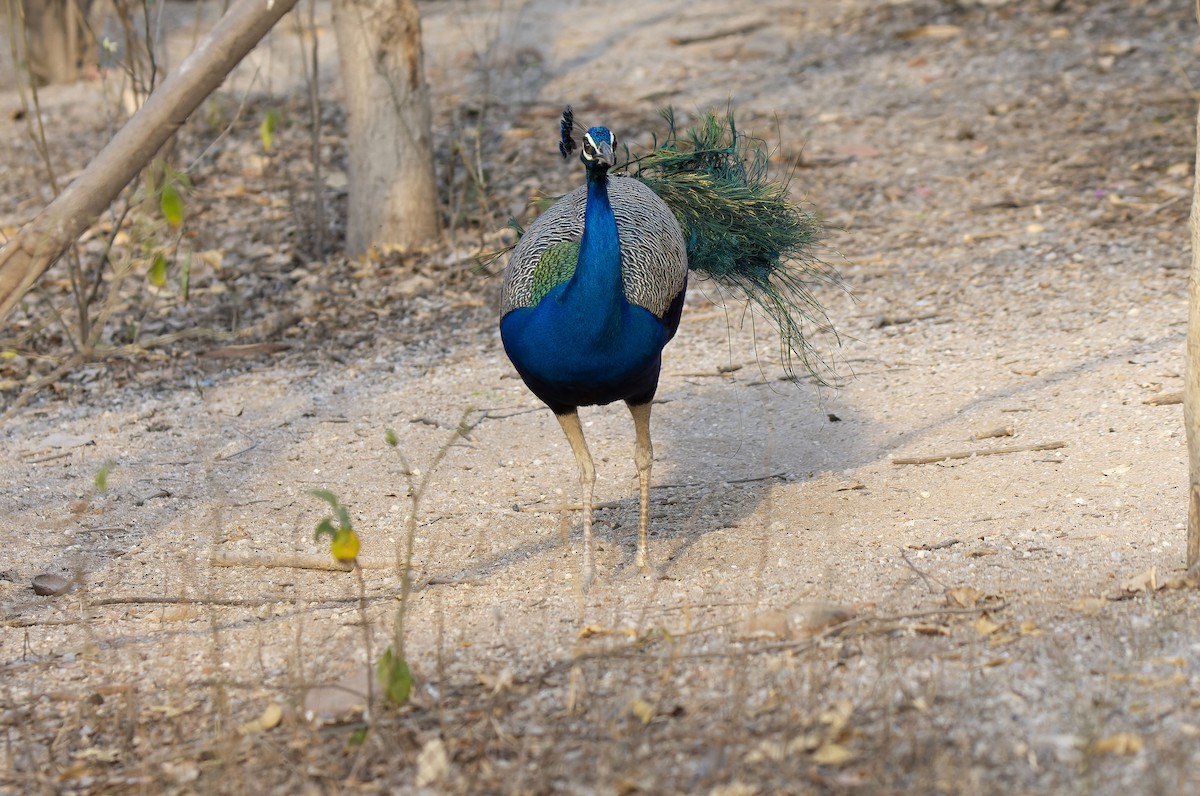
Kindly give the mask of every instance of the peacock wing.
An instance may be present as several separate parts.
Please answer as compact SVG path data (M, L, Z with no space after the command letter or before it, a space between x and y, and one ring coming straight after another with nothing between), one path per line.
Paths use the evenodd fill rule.
M586 186L582 186L566 194L540 215L523 234L511 254L504 273L504 285L502 295L502 315L516 308L534 306L555 286L570 279L577 261L579 244L583 231L583 221L587 192Z
M609 195L616 219L622 258L622 280L627 302L643 307L661 318L686 285L688 264L685 239L675 215L657 194L641 181L630 177L611 177L609 181Z

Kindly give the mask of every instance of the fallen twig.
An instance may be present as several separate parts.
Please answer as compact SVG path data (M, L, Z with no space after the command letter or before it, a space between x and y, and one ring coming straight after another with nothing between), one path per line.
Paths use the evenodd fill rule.
M42 463L70 456L75 452L72 450L68 450L57 453L51 454L37 458L27 460L30 464L37 463Z
M712 41L723 38L749 33L764 27L769 23L765 21L755 21L735 27L718 30L692 36L675 36L670 38L670 44L677 46L681 46Z
M926 313L920 315L906 316L882 315L876 316L872 324L873 328L879 329L891 326L897 326L915 322L935 319L938 313Z
M931 594L936 594L937 592L933 587L931 583L931 579L935 581L942 587L943 591L948 588L945 583L933 576L928 575L922 571L912 563L903 547L898 547L901 556L903 561L924 583Z
M933 463L949 460L964 459L992 455L1016 453L1021 452L1050 450L1062 448L1067 446L1066 441L1054 441L1054 442L967 451L959 451L935 455L916 457L901 457L893 458L892 463L896 465L915 465Z
M928 551L934 551L948 548L961 543L959 539L951 537L933 544L908 545L909 549Z
M973 439L978 440L993 438L1013 436L1015 432L1014 426L1010 425L1007 425L983 430L977 432L973 435Z
M1144 400L1143 403L1148 405L1157 406L1180 404L1183 402L1183 394L1180 390L1179 392L1163 393L1153 396Z

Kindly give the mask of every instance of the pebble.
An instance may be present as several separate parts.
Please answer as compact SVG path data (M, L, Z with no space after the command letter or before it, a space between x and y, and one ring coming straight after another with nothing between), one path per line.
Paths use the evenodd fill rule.
M61 576L50 573L44 573L36 576L32 579L32 586L34 593L40 596L58 596L68 591L71 587L71 581Z

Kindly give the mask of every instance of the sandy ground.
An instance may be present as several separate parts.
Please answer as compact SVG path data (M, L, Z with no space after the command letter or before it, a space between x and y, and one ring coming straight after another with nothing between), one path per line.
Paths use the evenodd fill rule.
M518 211L533 190L560 191L581 179L578 167L554 161L554 120L563 102L629 140L649 143L661 103L691 112L732 98L744 125L782 143L779 163L798 162L792 186L832 227L826 259L841 271L848 290L818 289L838 335L815 336L837 371L831 387L784 381L770 333L704 282L693 287L655 404L651 556L664 578L641 578L633 564L638 509L630 420L620 406L583 413L598 468L598 579L586 594L579 590L578 488L569 446L505 360L496 328L499 281L468 271L475 244L462 232L428 284L401 265L374 271L331 258L327 273L294 255L267 279L247 313L296 304L306 317L279 335L291 348L247 360L206 356L206 342L80 369L4 423L0 662L1 783L15 792L842 793L1188 793L1200 788L1200 604L1190 589L1161 588L1183 573L1187 473L1180 406L1149 402L1182 389L1195 62L1194 14L1189 2L836 2L571 4L545 1L499 7L440 2L424 7L441 150L469 108L491 103L482 138L498 206ZM324 727L305 720L318 684L353 683L389 640L412 485L430 474L418 510L406 649L418 682L407 708L378 707L369 726L335 699ZM214 567L213 556L320 556L311 531L323 512L311 489L331 488L350 508L364 548L363 609L353 574L285 567ZM229 281L292 222L284 212L207 279ZM31 172L4 171L9 224L37 210ZM43 572L79 581L68 596L34 597L29 583ZM212 246L246 233L228 213L196 233ZM239 730L274 704L284 709L278 728ZM897 460L960 452L997 453L918 465ZM105 461L115 463L101 494L94 477ZM253 145L256 122L235 133ZM295 47L285 30L272 47Z

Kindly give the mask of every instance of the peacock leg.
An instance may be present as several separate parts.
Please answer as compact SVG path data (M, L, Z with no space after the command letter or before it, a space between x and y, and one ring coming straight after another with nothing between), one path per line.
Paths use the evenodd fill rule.
M594 465L583 434L579 417L576 410L568 413L556 415L574 453L579 469L580 482L583 489L583 532L584 540L582 576L584 587L590 584L594 574L592 558L592 540L593 500L595 476Z
M645 571L648 567L647 549L651 471L653 454L650 430L651 403L628 406L634 421L636 438L635 447L635 463L638 471L640 491L639 532L637 556L637 566Z

